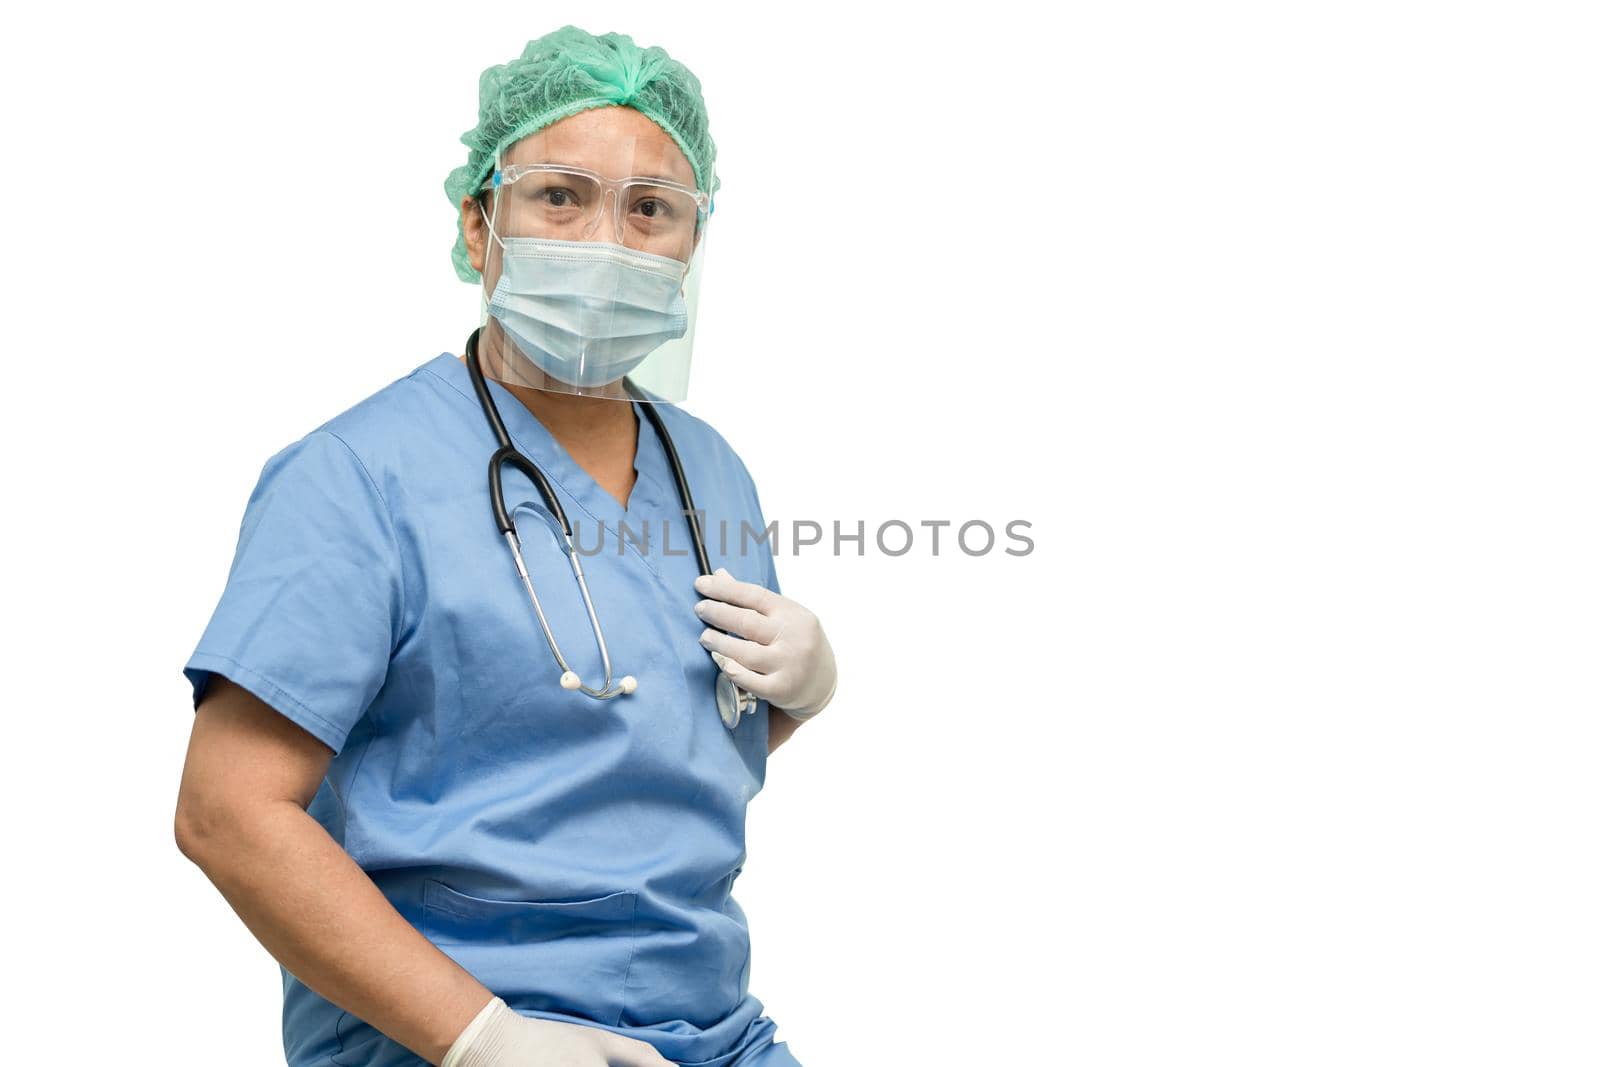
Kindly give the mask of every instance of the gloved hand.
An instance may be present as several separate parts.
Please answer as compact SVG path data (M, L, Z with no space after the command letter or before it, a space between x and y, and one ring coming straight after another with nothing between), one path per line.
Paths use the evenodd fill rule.
M708 628L700 637L701 644L710 649L720 668L740 687L801 721L818 714L834 695L837 677L834 655L817 617L803 606L760 585L737 580L724 568L695 580L695 588L707 598L694 605L698 617L727 634Z
M461 1033L443 1058L440 1067L674 1067L653 1046L600 1028L521 1016L509 1008L499 996L493 998Z

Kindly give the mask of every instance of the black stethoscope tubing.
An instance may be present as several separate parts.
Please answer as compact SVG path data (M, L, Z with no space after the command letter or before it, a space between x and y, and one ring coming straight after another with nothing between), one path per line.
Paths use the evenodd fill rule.
M478 341L481 327L472 332L466 343L467 362L478 399L499 447L491 458L489 468L489 485L497 526L502 535L515 530L505 506L502 482L502 466L508 462L529 477L566 535L571 536L571 528L560 502L542 471L512 443L481 369L478 357ZM705 576L712 573L700 520L682 464L672 439L661 418L649 402L639 404L662 444L682 507L689 522L692 540L700 572Z
M515 527L505 506L502 479L503 467L509 464L521 471L532 481L570 546L572 530L563 507L545 475L510 439L479 364L478 345L481 327L472 332L466 343L466 360L478 400L498 445L489 462L489 487L495 520L501 535L515 538ZM651 423L662 445L690 531L698 566L702 576L712 572L700 520L680 457L661 417L649 401L639 405ZM754 700L741 692L726 676L719 673L718 696L719 711L725 724L732 728L744 710L753 710ZM728 706L730 696L735 709L731 723ZM561 661L560 655L551 638L552 650Z

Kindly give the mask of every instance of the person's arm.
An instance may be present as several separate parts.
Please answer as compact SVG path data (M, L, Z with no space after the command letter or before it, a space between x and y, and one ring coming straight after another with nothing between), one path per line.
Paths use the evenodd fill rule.
M306 810L326 772L333 751L247 691L220 675L214 676L196 713L174 817L178 848L200 867L271 955L311 989L436 1065L455 1040L492 998L491 992L430 942L395 910L369 877Z
M768 752L769 756L798 730L802 723L775 707L768 705Z

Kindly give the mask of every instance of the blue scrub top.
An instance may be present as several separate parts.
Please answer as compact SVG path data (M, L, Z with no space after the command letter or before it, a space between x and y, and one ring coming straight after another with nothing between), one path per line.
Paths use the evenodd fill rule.
M638 678L635 694L603 702L565 689L493 516L485 475L495 444L463 362L448 352L435 357L269 458L248 503L221 601L184 669L198 707L211 672L228 676L336 752L309 811L365 870L403 917L519 1013L602 1027L650 1042L675 1063L729 1064L770 1039L775 1026L749 991L750 943L745 916L730 891L745 861L745 808L765 782L767 706L763 703L731 733L716 712L714 663L698 641L696 559L662 446L648 419L638 414L637 479L625 510L571 459L526 407L498 382L488 383L513 442L545 472L577 530L583 564L617 675ZM779 588L755 486L740 459L710 426L669 404L660 408L706 523L710 561L741 579ZM603 675L586 610L536 489L509 466L503 478L531 576L564 655L588 684ZM420 1064L421 1059L317 995L285 970L284 1037L289 1064Z

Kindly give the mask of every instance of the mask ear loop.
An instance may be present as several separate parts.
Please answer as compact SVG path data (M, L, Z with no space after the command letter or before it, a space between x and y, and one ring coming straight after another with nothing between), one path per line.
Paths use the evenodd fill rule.
M502 250L502 260L504 260L505 248L503 241L495 230L495 221L497 220L499 204L503 189L501 178L502 168L499 154L497 151L493 176L493 192L494 202L492 214L485 214L480 199L478 203L480 213L489 229L490 243L499 243ZM486 243L484 267L488 268L488 257L490 250L490 245ZM487 272L486 268L481 274L486 284Z
M478 201L479 210L489 230L489 241L485 244L484 261L484 270L480 271L480 326L487 324L491 297L487 285L489 258L493 244L498 243L502 250L502 274L504 269L505 246L495 229L500 199L504 188L501 181L502 162L500 153L497 149L493 173L494 181L493 197L494 201L492 213L486 214L483 210L481 200Z

